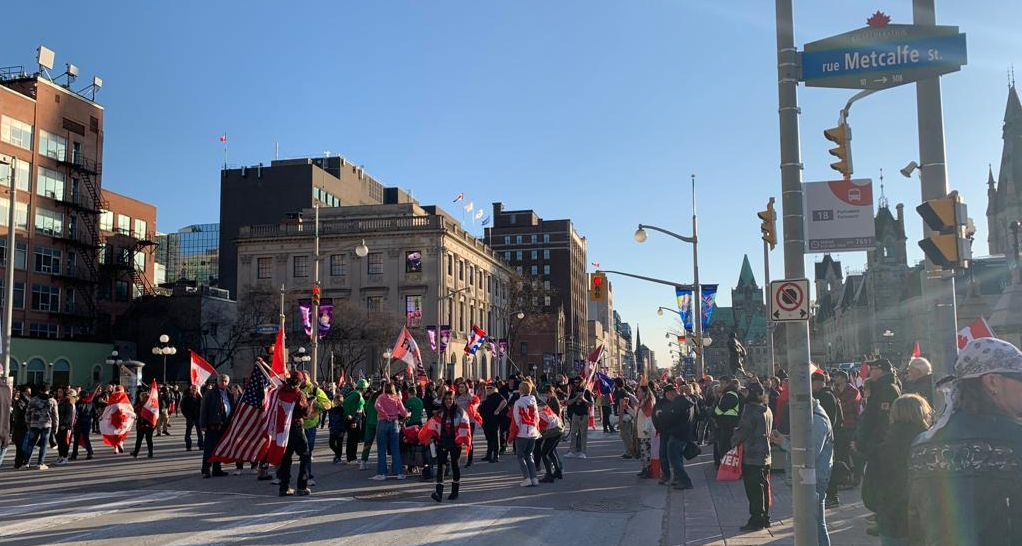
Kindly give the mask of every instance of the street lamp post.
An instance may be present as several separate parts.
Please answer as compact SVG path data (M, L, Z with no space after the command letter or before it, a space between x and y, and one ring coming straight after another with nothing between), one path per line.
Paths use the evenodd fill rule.
M694 173L691 177L692 193L692 237L687 237L655 226L639 224L634 236L635 240L640 243L646 242L647 237L646 228L666 234L684 242L691 243L693 250L693 281L695 305L694 328L694 334L697 339L702 339L702 296L699 278L698 255L698 230L695 185L695 178ZM703 377L705 373L705 362L702 348L698 348L696 356L696 371L697 377Z
M163 364L163 370L162 383L167 384L167 355L176 355L176 348L169 345L170 337L164 333L159 336L159 345L152 347L152 354L156 356L162 356Z
M312 315L311 362L311 381L315 386L317 383L317 370L319 365L318 352L319 327L320 289L319 274L320 270L319 229L319 207L318 202L314 204L314 256L313 289L314 294L311 311Z
M3 368L0 372L0 377L6 377L10 372L13 311L14 295L14 257L16 245L16 222L17 186L16 181L17 159L12 156L0 156L0 164L7 164L10 170L9 191L10 196L8 217L7 252L7 261L5 274L4 297L5 305L3 319Z
M114 378L119 377L119 367L126 361L119 359L119 354L117 350L113 350L108 358L105 363L112 366L114 370Z
M306 354L306 350L304 347L300 347L292 357L292 359L295 365L296 369L305 369L308 364L313 358Z
M383 362L381 366L380 372L381 380L381 384L386 381L389 376L390 368L390 361L393 355L391 350L389 348L384 350L381 356Z

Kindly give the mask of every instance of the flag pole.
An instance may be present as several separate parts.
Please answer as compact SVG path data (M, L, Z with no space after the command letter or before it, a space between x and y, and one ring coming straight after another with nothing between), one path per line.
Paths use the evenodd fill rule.
M284 284L282 284L280 291L280 304L279 329L282 340L281 348L283 354L279 355L282 360L281 360L284 364L284 369L287 370L287 355L285 347L286 343L284 300L285 294Z
M313 289L316 293L312 299L312 384L316 385L316 373L319 367L319 269L319 203L313 203L312 207L315 211L315 237L313 243L313 258L312 283Z

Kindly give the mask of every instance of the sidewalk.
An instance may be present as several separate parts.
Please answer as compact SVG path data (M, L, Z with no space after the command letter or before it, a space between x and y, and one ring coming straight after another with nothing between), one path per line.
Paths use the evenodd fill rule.
M784 482L785 474L772 474L771 479L773 502L770 513L773 524L770 529L747 534L738 529L748 521L748 504L742 482L718 482L711 454L701 456L686 466L696 488L683 492L671 491L667 500L665 533L662 546L733 546L762 545L783 546L794 545L792 511L792 488ZM826 511L832 546L876 546L880 540L866 534L866 517L870 512L863 507L858 489L840 492L841 506Z

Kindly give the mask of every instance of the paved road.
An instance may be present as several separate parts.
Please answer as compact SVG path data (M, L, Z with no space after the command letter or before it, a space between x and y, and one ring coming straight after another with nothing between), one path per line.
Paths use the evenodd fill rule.
M682 494L635 477L637 462L618 459L620 443L616 436L590 433L590 459L567 459L565 480L522 489L516 462L509 456L496 464L478 463L463 471L463 487L460 500L438 504L428 498L433 486L415 480L374 482L367 479L373 472L332 465L325 438L318 442L314 467L317 484L312 497L277 497L275 487L248 474L206 480L199 477L200 453L184 451L180 435L157 438L155 459L135 459L98 447L96 459L43 470L0 470L0 545L105 544L112 538L153 546L202 545L350 544L362 546L443 544L447 546L501 542L518 545L578 544L588 546L791 544L790 520L765 533L742 535L736 530L747 518L741 485L709 482L708 461L692 468L697 488ZM861 506L852 505L839 511L846 518L834 544L876 544L862 533ZM791 499L783 486L778 486L776 514L782 516ZM176 421L175 434L181 431L184 423Z

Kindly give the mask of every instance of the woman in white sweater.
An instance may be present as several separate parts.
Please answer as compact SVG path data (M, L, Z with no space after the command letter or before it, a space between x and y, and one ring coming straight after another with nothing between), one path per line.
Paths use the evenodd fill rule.
M532 456L537 439L541 437L539 429L539 414L537 402L533 395L534 387L529 381L523 381L518 388L520 397L515 403L512 410L512 423L509 440L515 441L515 450L524 479L520 485L524 487L537 486L539 482L534 461Z

